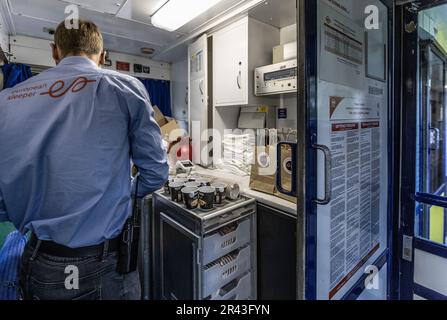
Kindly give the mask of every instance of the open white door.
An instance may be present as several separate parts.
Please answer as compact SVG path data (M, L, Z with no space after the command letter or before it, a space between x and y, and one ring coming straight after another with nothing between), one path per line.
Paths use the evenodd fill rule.
M212 163L212 153L211 148L208 143L210 134L207 132L209 128L209 123L208 119L209 113L208 109L209 105L208 82L208 38L205 33L194 43L189 46L188 51L189 95L189 115L190 133L193 140L193 144L192 159L193 163L209 167Z

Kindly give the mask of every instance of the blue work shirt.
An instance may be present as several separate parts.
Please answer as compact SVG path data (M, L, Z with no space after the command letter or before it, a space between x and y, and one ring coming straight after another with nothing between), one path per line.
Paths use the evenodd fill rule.
M155 120L147 91L137 79L112 71L101 69L90 59L83 57L67 57L60 62L58 66L0 93L0 220L11 220L18 230L24 233L30 230L41 240L49 240L73 248L96 245L119 235L126 220L131 215L131 159L140 171L138 197L157 191L168 178L168 162L159 127Z

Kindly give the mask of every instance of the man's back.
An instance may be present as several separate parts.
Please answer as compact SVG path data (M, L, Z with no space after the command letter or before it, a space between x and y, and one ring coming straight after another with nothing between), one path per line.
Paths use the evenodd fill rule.
M91 60L83 57L67 57L55 68L50 70L0 94L0 210L3 204L9 219L22 231L31 230L42 240L51 240L57 243L74 248L94 245L117 236L130 212L131 187L130 182L130 154L142 173L141 194L146 194L154 191L161 186L167 175L166 155L161 145L160 129L153 118L148 95L138 80L109 71L99 69Z

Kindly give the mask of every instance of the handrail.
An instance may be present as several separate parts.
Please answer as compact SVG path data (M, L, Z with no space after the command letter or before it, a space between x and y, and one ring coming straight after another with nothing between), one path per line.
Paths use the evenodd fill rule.
M415 193L417 194L411 196L412 199L417 202L424 204L441 207L443 208L447 208L447 198L435 195L423 193Z

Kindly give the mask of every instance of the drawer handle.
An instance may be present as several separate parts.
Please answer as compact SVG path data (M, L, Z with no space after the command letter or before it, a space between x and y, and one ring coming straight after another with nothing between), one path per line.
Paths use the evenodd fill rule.
M229 277L234 273L237 271L237 265L234 266L227 270L223 273L223 278L225 279Z
M236 239L237 241L236 237L234 237L232 238L228 240L227 240L221 244L221 248L223 249L233 245L235 242L236 244Z

